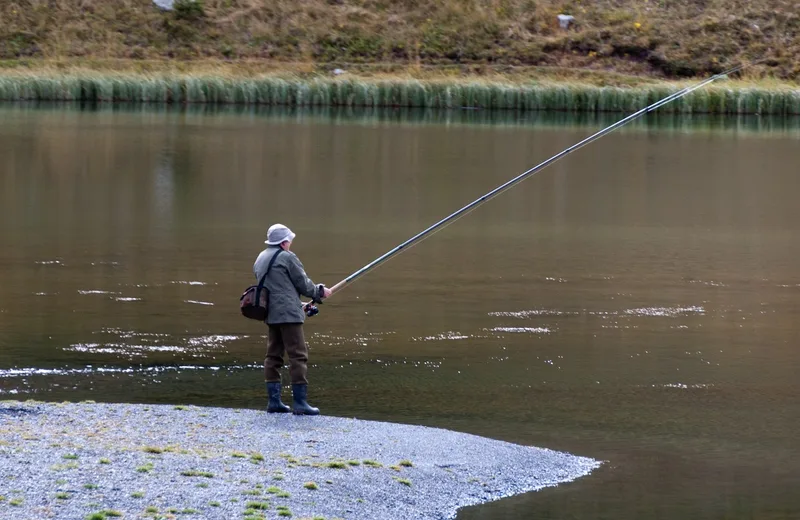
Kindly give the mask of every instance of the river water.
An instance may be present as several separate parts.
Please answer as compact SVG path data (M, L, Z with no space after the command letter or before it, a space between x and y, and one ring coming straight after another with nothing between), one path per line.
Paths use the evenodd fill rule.
M332 415L437 426L601 459L606 463L590 476L566 485L461 511L460 519L776 519L800 517L800 349L800 176L798 170L800 123L790 120L693 118L638 122L567 157L370 273L327 302L305 328L311 348L310 401ZM67 107L8 105L0 108L0 399L84 400L263 407L264 327L238 315L238 296L253 281L251 268L270 223L283 222L298 234L293 248L315 282L334 283L442 217L614 120L538 114L249 110Z

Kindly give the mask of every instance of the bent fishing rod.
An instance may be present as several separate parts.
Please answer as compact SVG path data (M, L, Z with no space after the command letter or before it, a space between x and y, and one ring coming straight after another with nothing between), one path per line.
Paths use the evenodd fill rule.
M715 81L725 78L729 75L757 62L750 62L730 69L726 71L715 75L693 86L686 87L656 102L633 113L611 125L595 133L524 172L449 215L385 253L339 282L331 288L331 295L339 291L357 279L396 255L406 250L465 215L479 206L524 180L534 175L553 163L586 145L608 134L632 121ZM307 309L309 315L314 315L318 310L311 305ZM312 303L321 303L318 300Z

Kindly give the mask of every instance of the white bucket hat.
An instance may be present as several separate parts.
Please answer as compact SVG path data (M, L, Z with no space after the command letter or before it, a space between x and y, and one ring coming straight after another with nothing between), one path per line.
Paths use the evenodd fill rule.
M267 240L264 242L268 245L278 245L285 241L293 241L296 235L287 226L280 224L274 224L267 230Z

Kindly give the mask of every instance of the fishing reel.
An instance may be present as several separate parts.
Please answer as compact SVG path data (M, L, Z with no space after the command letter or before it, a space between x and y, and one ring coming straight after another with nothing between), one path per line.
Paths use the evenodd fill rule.
M319 313L319 309L316 305L320 305L323 303L321 298L313 298L310 302L303 304L303 309L307 317L311 317L316 315ZM326 287L324 285L320 284L318 290L321 295Z
M319 312L319 308L315 305L313 301L307 303L303 305L303 309L307 317L311 317L317 315Z

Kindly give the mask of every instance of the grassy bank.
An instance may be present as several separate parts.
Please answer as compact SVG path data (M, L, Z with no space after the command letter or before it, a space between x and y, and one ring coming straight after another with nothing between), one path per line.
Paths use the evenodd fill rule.
M606 70L658 77L693 77L719 72L746 59L767 58L746 73L754 77L772 76L784 79L796 79L800 73L800 16L792 0L486 0L272 0L265 2L250 0L178 0L175 11L161 11L148 0L107 0L99 3L82 0L6 0L0 4L0 59L54 59L63 58L148 60L153 59L197 60L201 59L295 61L317 63L394 63L426 65L542 66ZM567 30L559 27L557 15L571 14L576 20Z
M59 100L355 106L380 107L384 106L609 112L636 110L683 87L686 80L710 75L747 61L760 60L736 75L736 81L721 82L664 107L663 111L686 113L800 114L797 79L800 75L800 16L790 0L463 0L177 0L174 11L162 11L149 0L115 0L88 2L81 0L9 0L0 4L0 100ZM559 13L576 17L567 29L558 26ZM330 74L336 67L348 71L339 77Z
M688 84L675 82L646 82L633 86L601 85L566 80L516 81L505 78L425 78L378 76L368 77L307 75L234 75L210 72L197 74L175 72L145 73L80 70L23 72L6 70L0 77L0 100L187 103L262 105L448 108L502 109L528 111L546 110L580 112L627 112L637 110L670 95ZM778 83L756 83L726 80L697 91L661 108L664 112L786 115L800 113L800 91Z

